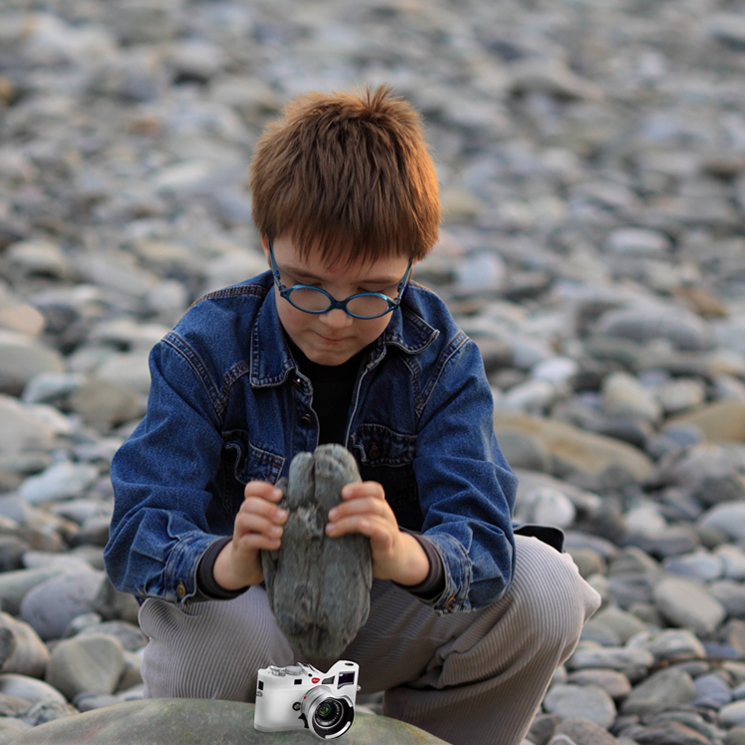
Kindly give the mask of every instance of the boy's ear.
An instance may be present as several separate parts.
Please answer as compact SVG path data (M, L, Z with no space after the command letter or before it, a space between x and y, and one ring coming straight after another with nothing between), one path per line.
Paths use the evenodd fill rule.
M262 247L264 251L266 259L268 264L270 264L269 248L267 236L263 236L262 239Z

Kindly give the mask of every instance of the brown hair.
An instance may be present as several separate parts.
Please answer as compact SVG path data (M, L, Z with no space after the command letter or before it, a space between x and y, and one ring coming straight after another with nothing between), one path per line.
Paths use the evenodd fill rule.
M312 248L320 249L322 260L372 260L392 255L422 258L430 251L437 239L440 210L437 177L417 113L405 100L391 95L391 89L383 85L372 92L322 94L315 91L295 98L286 105L281 119L268 125L256 144L249 181L254 222L263 238L289 237L305 259ZM354 246L354 255L344 256L349 246Z

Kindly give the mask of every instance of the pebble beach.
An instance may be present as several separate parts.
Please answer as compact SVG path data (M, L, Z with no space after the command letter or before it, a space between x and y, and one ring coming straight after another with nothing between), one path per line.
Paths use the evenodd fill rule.
M101 561L114 501L108 470L113 455L144 414L149 384L148 352L199 296L266 270L245 186L254 141L290 98L298 93L388 84L421 112L440 178L443 220L439 243L413 277L439 293L482 352L494 395L496 436L520 480L515 520L558 525L581 572L604 598L572 657L558 670L523 745L626 745L745 745L745 3L740 0L189 0L4 0L0 5L0 745L16 742L38 725L142 697L140 662L146 640L136 625L137 602L109 585ZM366 711L379 711L379 695L364 698Z

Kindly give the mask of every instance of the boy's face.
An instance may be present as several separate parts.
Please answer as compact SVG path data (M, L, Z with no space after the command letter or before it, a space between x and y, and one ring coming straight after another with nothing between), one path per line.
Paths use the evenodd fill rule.
M355 262L348 266L343 263L325 264L314 249L304 260L289 240L281 237L273 241L273 252L283 285L290 287L297 284L305 284L320 287L337 300L342 301L354 294L362 292L379 292L394 298L408 265L408 257L393 256L370 262ZM358 319L337 308L321 314L306 313L294 307L280 295L275 284L276 301L280 320L290 338L310 360L322 365L333 366L342 364L380 336L390 321L392 313L371 319ZM269 262L269 247L266 237L262 243Z

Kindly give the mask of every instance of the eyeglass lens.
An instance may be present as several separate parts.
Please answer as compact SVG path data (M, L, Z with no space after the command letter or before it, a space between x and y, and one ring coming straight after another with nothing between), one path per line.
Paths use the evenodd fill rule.
M329 299L324 293L313 288L297 288L290 291L289 298L294 305L301 309L311 311L324 311L331 307ZM385 313L389 308L388 302L380 296L364 296L354 297L349 300L346 307L348 312L361 316L374 316Z

